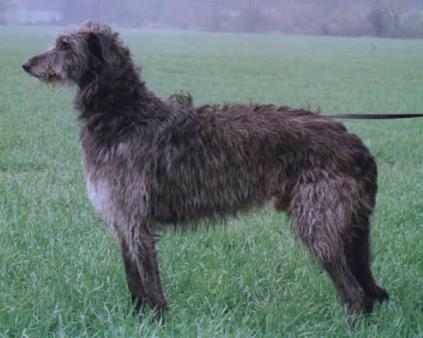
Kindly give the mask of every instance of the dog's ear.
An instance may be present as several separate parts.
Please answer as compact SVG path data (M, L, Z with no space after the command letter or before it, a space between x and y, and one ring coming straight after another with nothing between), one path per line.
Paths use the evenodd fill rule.
M110 60L111 52L111 47L112 43L111 38L103 34L99 33L89 32L87 38L87 43L89 51L96 59L102 63L106 63Z

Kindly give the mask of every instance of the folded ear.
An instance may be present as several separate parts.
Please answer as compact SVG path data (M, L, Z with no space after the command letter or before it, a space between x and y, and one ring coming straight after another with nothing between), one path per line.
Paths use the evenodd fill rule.
M106 63L110 61L111 51L111 46L112 42L110 37L100 33L89 32L87 38L88 50L96 59L102 63Z

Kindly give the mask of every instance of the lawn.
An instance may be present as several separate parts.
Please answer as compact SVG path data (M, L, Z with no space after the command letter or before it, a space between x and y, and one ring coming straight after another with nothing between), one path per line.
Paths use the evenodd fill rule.
M91 207L86 196L81 165L78 127L72 105L75 88L57 90L40 84L21 70L21 62L46 48L57 32L55 28L29 27L1 27L0 35L0 337L335 337L423 337L423 119L386 121L345 121L346 126L363 139L377 159L379 170L379 192L372 230L373 271L376 277L390 292L391 302L377 307L370 318L348 319L330 281L294 238L287 218L268 208L259 213L242 216L214 229L184 234L169 232L163 233L159 245L162 276L171 309L166 316L166 325L160 328L147 314L145 318L133 317L120 255L114 241ZM150 88L164 96L180 90L190 91L196 103L249 102L271 103L316 109L326 112L423 112L423 41L358 38L295 37L271 35L226 35L122 30L122 36L128 42Z

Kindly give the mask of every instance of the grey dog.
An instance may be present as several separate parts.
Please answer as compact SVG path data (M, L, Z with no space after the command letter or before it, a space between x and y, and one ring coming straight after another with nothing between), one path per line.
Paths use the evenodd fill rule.
M375 160L358 137L348 132L343 125L305 110L269 105L244 104L194 106L189 95L176 95L163 100L147 88L127 48L116 33L104 25L88 22L74 30L60 35L47 51L28 60L23 67L28 73L46 83L78 85L75 104L80 126L86 182L89 198L99 214L117 236L122 252L130 294L137 310L147 303L154 309L157 318L161 318L167 304L160 279L155 247L158 229L166 224L191 227L204 218L212 220L257 208L272 200L277 211L285 211L290 216L295 233L332 279L341 299L352 314L371 313L375 302L389 299L387 292L375 282L371 272L369 240L370 216L374 208L377 188L377 170Z

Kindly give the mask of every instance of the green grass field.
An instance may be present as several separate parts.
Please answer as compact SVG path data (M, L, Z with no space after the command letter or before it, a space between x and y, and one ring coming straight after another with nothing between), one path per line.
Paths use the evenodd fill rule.
M40 84L22 72L21 64L27 58L45 49L57 32L54 28L29 28L2 27L0 34L0 337L371 337L423 337L423 120L346 122L347 127L362 138L377 158L379 169L379 193L372 231L373 269L378 281L390 291L391 302L377 307L371 317L350 321L337 299L331 282L294 238L287 218L268 209L256 214L241 217L211 231L200 230L189 234L164 233L159 244L162 275L171 309L166 316L166 326L160 327L149 319L133 318L119 251L106 229L96 216L86 197L81 166L78 126L71 106L75 89L56 90ZM313 108L326 112L392 112L423 111L423 41L244 35L190 34L125 30L121 33L130 46L150 88L165 96L182 89L192 93L196 103L243 102L261 102Z

